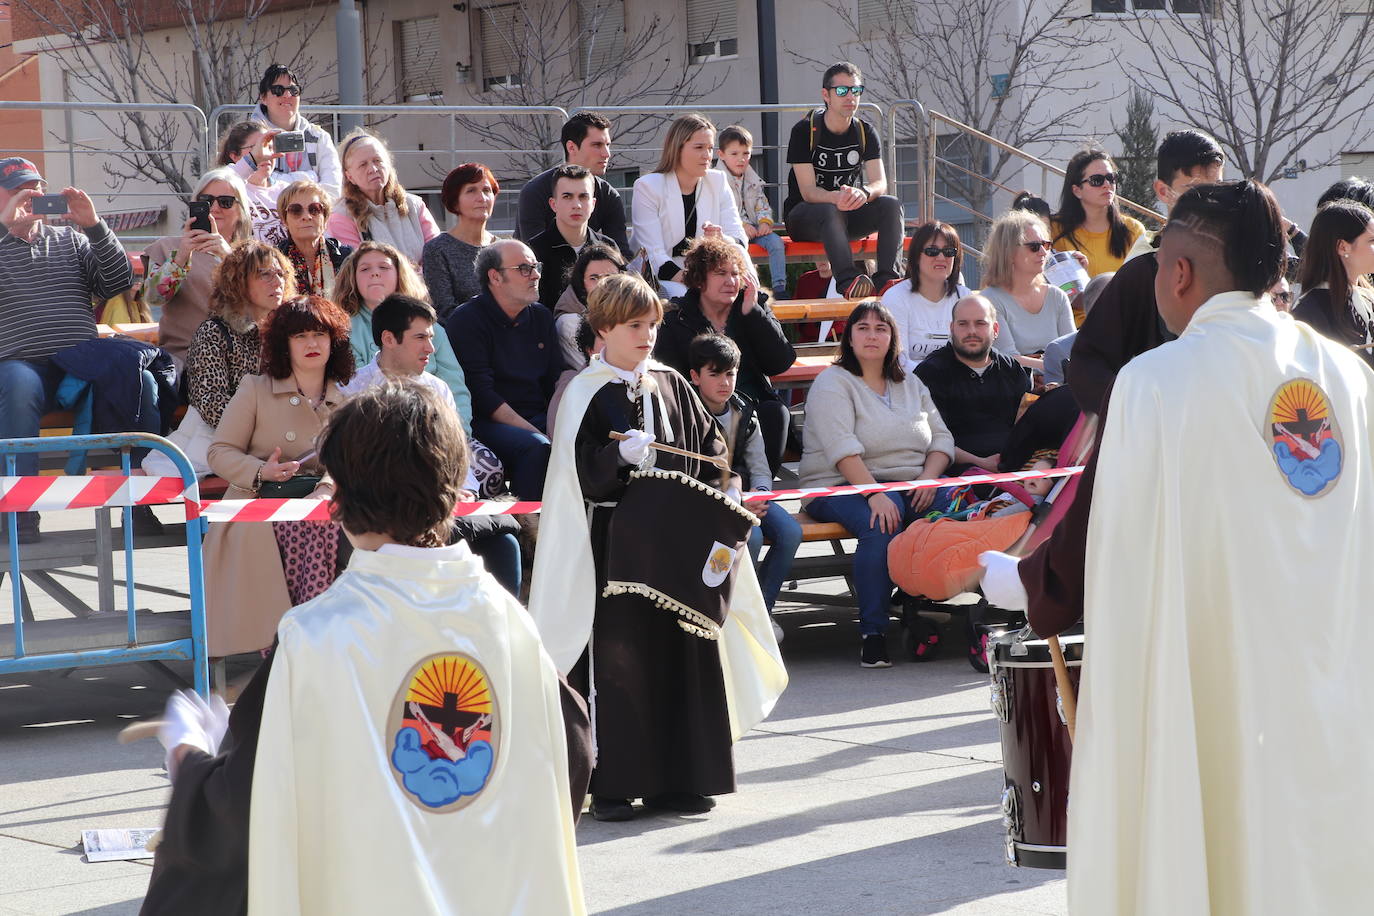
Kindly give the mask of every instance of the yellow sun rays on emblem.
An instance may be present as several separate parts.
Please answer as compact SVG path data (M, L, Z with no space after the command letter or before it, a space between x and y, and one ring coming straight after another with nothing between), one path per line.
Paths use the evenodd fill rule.
M1299 411L1305 411L1307 420L1319 420L1328 416L1329 408L1325 395L1316 385L1306 380L1296 380L1284 386L1276 396L1271 411L1271 422L1288 423L1299 421Z
M484 676L472 663L458 656L443 656L431 660L420 669L412 680L407 692L407 701L414 701L433 706L442 706L446 694L455 694L458 710L485 713L492 712L491 695Z

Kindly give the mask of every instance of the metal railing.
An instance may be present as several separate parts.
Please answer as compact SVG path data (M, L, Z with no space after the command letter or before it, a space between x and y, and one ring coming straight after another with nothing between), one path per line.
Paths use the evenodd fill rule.
M49 102L45 101L0 101L0 111L67 112L65 144L52 148L44 141L41 147L29 149L5 147L6 155L56 154L67 160L67 181L58 183L51 165L45 166L45 176L50 186L59 187L63 184L81 185L92 198L98 212L106 213L120 205L137 206L128 202L140 200L183 201L182 195L171 189L148 191L99 191L88 182L78 180L78 157L86 156L127 161L130 156L166 155L190 158L187 175L204 170L213 146L209 136L207 119L203 111L196 105L173 103ZM77 139L71 114L102 114L126 116L132 114L177 115L185 118L192 133L188 146L151 149L127 148L117 150ZM122 231L121 239L131 241L154 238ZM45 124L42 128L46 137L63 140ZM102 120L101 129L109 132Z
M18 455L112 449L119 453L121 477L132 478L131 449L152 448L166 455L178 469L186 499L185 536L190 606L188 635L168 639L161 626L157 636L141 640L135 594L134 537L131 501L105 503L122 506L126 627L120 637L108 630L105 613L55 621L37 621L28 617L16 512L0 512L8 537L7 563L0 570L10 576L13 608L12 655L0 658L0 674L170 660L191 662L195 691L208 697L209 681L201 539L205 531L205 520L198 515L199 489L194 470L185 455L169 440L148 434L128 433L0 440L0 451L7 477L15 477ZM74 642L90 644L92 633L81 633L81 626L100 628L94 636L95 647L63 649L54 647L70 634ZM42 647L33 652L26 639L26 628L43 631ZM97 538L98 563L109 563L113 544L101 545ZM148 626L153 622L145 616L142 622ZM96 512L109 511L102 506Z

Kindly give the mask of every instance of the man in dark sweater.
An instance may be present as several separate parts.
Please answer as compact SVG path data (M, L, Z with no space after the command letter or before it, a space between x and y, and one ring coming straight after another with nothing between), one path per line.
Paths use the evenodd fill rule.
M611 122L602 116L591 112L581 112L572 116L563 127L560 141L567 164L582 166L594 176L595 207L587 221L590 228L610 238L623 253L630 253L624 204L618 192L604 178L611 157ZM556 169L549 169L530 179L521 189L518 199L518 219L515 238L527 241L554 224L555 215L548 201L553 195Z
M998 332L995 307L984 297L975 293L960 300L953 307L949 342L925 358L914 372L930 391L941 416L955 440L955 461L949 473L958 475L971 466L996 473L1000 456L1015 421L1022 397L1030 390L1030 378L1026 370L1013 358L991 349Z
M38 437L42 415L54 408L56 391L64 373L50 361L53 354L97 335L92 301L125 293L134 283L129 257L109 228L99 217L88 194L70 186L61 192L72 226L46 226L41 215L34 214L33 199L46 191L42 177L30 161L17 157L0 160L0 439ZM38 513L19 514L19 541L28 542L38 539ZM19 456L16 473L26 477L37 473L37 455Z
M549 204L556 215L553 223L527 242L542 266L539 288L540 302L552 311L571 281L570 272L579 252L590 243L618 249L616 243L590 227L589 219L595 213L594 176L582 166L566 164L554 170L555 178Z
M733 340L741 353L737 391L755 404L770 463L775 472L787 431L788 410L772 386L770 376L784 372L794 364L797 354L767 304L767 295L759 290L740 246L727 239L708 237L697 240L685 256L684 280L689 292L672 302L676 308L666 313L653 356L688 378L691 370L689 352L692 339L705 332L721 333Z
M494 451L507 469L513 491L523 500L540 500L551 447L546 433L548 405L563 367L551 310L538 303L539 264L529 248L517 240L501 240L481 250L474 265L484 292L453 310L443 324L463 371L473 404L473 435Z

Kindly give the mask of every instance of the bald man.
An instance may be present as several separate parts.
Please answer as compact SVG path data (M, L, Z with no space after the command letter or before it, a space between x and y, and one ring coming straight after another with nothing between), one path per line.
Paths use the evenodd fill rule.
M444 327L463 370L472 401L473 435L491 448L502 461L515 494L522 500L540 500L551 447L546 433L548 406L563 365L551 310L538 304L541 267L529 247L517 240L500 240L480 250L474 265L483 293L455 309L445 320Z
M958 300L952 310L949 342L925 358L914 371L929 390L955 440L956 452L952 473L958 474L972 466L996 472L1000 456L1015 420L1023 395L1030 390L1030 375L1015 359L992 349L999 332L995 308L986 297L975 293Z
M1374 816L1374 735L1359 716L1361 698L1374 693L1374 671L1355 644L1374 585L1374 566L1359 559L1374 554L1374 378L1355 354L1274 310L1265 296L1285 265L1282 217L1269 190L1253 180L1200 186L1181 196L1163 233L1154 288L1160 317L1175 339L1137 357L1117 374L1099 445L1084 568L1086 647L1070 789L1068 882L1071 913L1266 914L1357 912L1367 905L1366 826ZM1299 619L1302 638L1282 638Z

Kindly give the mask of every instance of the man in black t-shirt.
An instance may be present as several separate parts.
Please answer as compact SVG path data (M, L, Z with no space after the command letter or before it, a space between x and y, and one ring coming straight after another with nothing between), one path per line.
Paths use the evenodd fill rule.
M958 301L952 311L949 342L925 358L915 369L916 376L925 384L955 442L955 461L950 474L958 474L972 465L993 473L999 469L999 459L1015 421L1022 396L1031 389L1029 373L1014 359L991 348L999 330L994 306L983 295L973 294Z
M788 236L794 240L823 242L834 272L837 288L847 299L870 295L882 284L901 275L897 263L903 235L902 208L896 197L888 194L878 133L872 124L856 116L863 87L859 68L850 62L839 62L826 69L822 83L823 110L811 112L792 128L788 148L789 194L783 210ZM849 241L878 232L877 270L871 279L855 267Z

